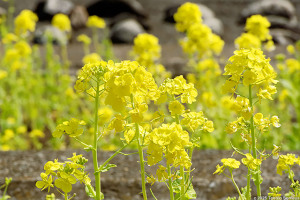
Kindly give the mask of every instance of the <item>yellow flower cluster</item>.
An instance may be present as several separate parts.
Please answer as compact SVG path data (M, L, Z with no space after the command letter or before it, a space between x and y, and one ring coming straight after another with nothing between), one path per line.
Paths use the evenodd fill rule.
M243 117L239 117L236 121L230 122L226 125L225 131L230 134L232 134L236 132L241 129L245 128L246 124L245 123L245 119Z
M180 32L184 32L190 28L193 24L197 24L202 22L201 15L202 17L202 14L200 10L198 5L193 3L187 2L180 6L177 11L174 15L174 19L176 23L175 28Z
M172 165L176 167L181 165L187 169L191 166L191 161L189 157L184 148L191 145L189 138L189 133L182 129L181 125L174 123L170 124L163 124L158 128L156 128L146 136L146 141L149 143L147 152L148 156L148 165L152 166L156 164L162 160L164 153L168 165Z
M94 15L95 16L90 16L88 19L87 24L86 22L87 27L92 27L102 29L106 27L106 23L105 23L104 19Z
M29 31L29 32L33 32L35 31L35 27L36 23L38 20L38 18L36 14L29 10L22 10L22 12L16 17L14 22L15 26L15 31L16 35L20 35L25 34Z
M42 181L37 181L35 186L43 190L47 188L49 193L50 189L50 188L55 186L60 189L63 193L67 193L71 192L72 188L72 185L76 183L78 181L85 184L86 185L90 185L91 181L88 174L84 171L84 165L88 160L81 155L76 155L76 153L73 153L73 157L67 159L71 161L69 161L63 162L65 163L59 162L56 160L52 161L48 161L44 166L45 173L41 173L41 175ZM54 184L53 186L53 182L54 180Z
M189 53L187 54L192 55L196 54L200 59L204 56L210 56L215 53L216 55L220 54L224 46L224 42L218 35L214 34L208 26L203 24L202 23L201 15L202 15L198 5L193 3L188 2L180 6L177 11L174 15L174 17L176 24L176 29L180 32L187 32L187 37L179 42L182 47L184 52Z
M99 61L97 62L85 64L79 72L78 78L76 82L74 87L78 92L82 92L90 89L92 85L91 85L90 81L93 80L99 81L103 80L103 77L105 73L107 70L107 65L112 65L113 63L114 62L110 61L108 63L104 61Z
M87 45L89 45L91 42L90 36L89 38L88 36L84 34L80 34L77 38L77 41L81 42Z
M83 57L82 62L85 64L96 63L102 60L101 59L101 58L99 54L95 53L90 53L92 54L88 54Z
M63 31L70 31L71 29L71 23L69 17L67 15L59 13L60 14L57 14L53 17L51 22L53 26Z
M265 43L265 48L268 50L272 50L275 48L274 44L272 40L272 37L269 33L269 28L271 24L270 23L267 18L260 15L253 15L247 19L245 29L248 33L244 33L239 37L235 40L235 43L239 49L243 49L244 48L248 49L253 48L261 48L262 43Z
M223 173L223 172L226 168L230 168L229 169L231 172L234 168L235 169L239 168L240 164L240 162L232 158L224 158L220 161L224 164L222 166L218 165L216 166L217 170L212 174L218 174L218 175L222 173Z
M229 92L234 93L241 79L246 87L250 85L257 86L259 89L257 95L259 99L263 98L272 100L271 96L277 92L276 87L271 84L276 84L278 81L274 79L277 75L273 68L269 63L270 59L266 59L263 53L260 49L241 49L234 52L235 55L229 58L229 63L225 67L225 71L224 75L229 75L231 76L225 83L222 87L222 91L225 93Z
M259 130L263 133L264 132L266 128L270 128L271 124L272 125L277 128L278 128L282 125L279 124L279 120L278 116L272 116L270 120L269 117L264 118L262 113L256 113L253 118L254 122L254 123L258 129Z
M181 124L188 127L188 128L194 132L196 129L200 128L200 130L205 130L203 131L211 132L214 130L213 123L213 122L207 119L204 115L202 111L198 112L191 112L185 113L182 115L183 119L181 120Z
M262 161L261 159L256 159L249 153L248 152L245 156L247 157L242 159L242 163L249 168L253 170L255 170L261 165Z
M247 19L245 28L247 32L253 34L251 35L257 36L262 42L271 38L271 36L269 33L269 28L271 25L267 18L260 15L252 15L251 17Z
M251 118L252 113L249 100L248 98L242 97L238 95L234 101L234 102L231 107L231 109L235 111L236 113L240 115L247 120Z
M58 125L56 128L56 130L52 133L53 137L60 137L64 134L66 134L70 136L71 137L76 137L80 136L83 132L84 130L82 126L86 125L86 123L84 121L73 118L71 120L63 122L63 123Z
M158 38L152 35L147 33L142 33L144 34L140 34L134 39L134 43L133 50L132 52L135 57L135 60L143 66L148 67L154 64L154 62L160 58L161 50L161 48L158 41Z
M277 173L280 175L282 175L282 172L288 171L290 168L291 165L292 167L295 163L299 165L300 165L300 157L296 158L295 154L289 154L285 155L280 155L278 160L277 169Z
M190 104L196 101L196 98L198 94L197 90L194 88L194 84L193 83L189 83L187 84L185 79L184 79L182 75L181 75L179 76L178 76L173 79L168 78L163 82L159 88L160 94L161 95L158 101L158 103L161 103L167 100L167 94L172 95L180 96L181 100L182 103L186 103Z
M134 103L134 107L132 107L132 113L137 113L140 115L147 110L144 104L151 100L155 100L159 97L159 93L157 89L157 86L153 78L152 74L146 71L145 68L139 65L138 62L132 61L123 61L120 63L114 63L110 60L108 67L108 71L105 75L105 87L107 94L105 101L106 105L111 105L113 109L119 112L125 109L125 106L132 106L132 103Z
M214 54L219 55L223 49L224 43L224 42L218 35L214 34L208 26L200 23L196 24L193 24L187 31L187 37L184 39L180 41L180 43L182 47L184 52L189 53L187 54L192 55L196 54L199 58L205 57L203 56L208 56L208 57Z

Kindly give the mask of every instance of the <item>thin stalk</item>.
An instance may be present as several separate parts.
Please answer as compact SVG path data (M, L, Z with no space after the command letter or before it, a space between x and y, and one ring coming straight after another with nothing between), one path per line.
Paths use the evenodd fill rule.
M231 179L236 188L237 192L238 190L239 195L241 198L242 200L242 195L239 189L239 188L236 183L233 177L233 175L232 170L229 170L231 175Z
M126 147L130 144L131 143L127 144L122 147L118 150L109 158L102 164L102 166L106 166L110 161L111 160L118 154Z
M180 176L182 177L180 185L181 185L180 194L180 199L183 200L184 200L185 188L185 181L184 174L184 170L183 166L180 166Z
M136 136L138 143L138 148L140 163L141 171L142 187L142 191L144 200L147 200L146 185L145 173L145 169L144 165L145 165L143 154L143 150L139 140L139 127L137 123L135 123L136 127Z
M252 147L251 145L252 150L252 154L255 159L257 159L256 145L256 141L254 129L253 110L254 112L253 106L252 91L252 87L253 86L249 85L249 100L252 113L251 115L250 122L250 126L252 142ZM260 183L259 182L260 174L258 173L255 174L256 178L256 181L254 182L256 186L257 192L257 196L260 197L261 195ZM260 168L256 169L259 170L259 169Z
M173 188L172 184L171 171L170 165L167 165L168 177L169 177L168 180L169 186L170 196L170 200L174 200L174 195Z
M96 200L100 200L101 198L101 187L100 174L98 164L97 150L98 132L98 116L99 98L99 85L100 87L99 80L97 82L96 94L95 101L95 111L94 130L94 141L93 147L94 147L92 151L93 155L93 160L95 179L96 198Z
M101 51L99 43L98 33L98 29L96 28L92 28L92 35L94 46L95 51L99 54L101 55Z

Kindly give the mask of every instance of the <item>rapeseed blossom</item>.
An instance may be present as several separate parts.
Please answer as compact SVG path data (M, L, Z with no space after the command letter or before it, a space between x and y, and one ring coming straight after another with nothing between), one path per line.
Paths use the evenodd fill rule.
M218 165L216 166L217 170L212 174L218 174L218 175L222 173L223 173L223 172L226 168L230 168L229 169L231 172L234 168L235 169L239 168L240 164L240 162L232 158L224 158L220 161L224 164L222 166Z
M263 41L271 39L271 35L269 33L269 28L271 25L267 18L260 15L252 15L251 17L247 19L245 27L245 30L253 35L258 37L261 41Z
M148 165L154 165L163 159L163 154L165 155L168 165L172 165L176 167L181 165L187 169L191 166L191 161L188 155L184 149L186 146L190 146L191 144L189 141L189 133L183 130L180 124L173 123L171 124L163 124L158 128L156 128L146 136L146 141L149 143L147 152L148 156Z
M83 132L84 130L82 126L86 125L86 123L84 121L73 118L71 120L63 122L63 123L58 125L56 128L56 130L52 133L53 137L60 137L64 134L66 134L70 136L71 137L76 137L80 136Z
M54 26L59 29L63 31L70 31L71 29L71 23L69 17L67 15L59 13L60 14L57 14L53 17L51 22L53 26Z
M90 36L89 38L88 36L84 34L80 34L77 38L77 41L81 42L87 45L89 45L91 42Z
M91 16L88 19L87 24L86 22L87 27L93 27L97 28L102 29L106 27L106 24L103 18L101 18L95 15Z
M38 18L36 14L29 10L25 10L27 9L23 10L22 10L20 14L16 17L14 22L15 26L15 31L16 35L20 35L25 34L28 32L34 32L35 30L36 23L38 20Z
M161 48L158 42L158 38L152 35L147 33L142 33L144 34L139 34L134 40L134 44L132 53L134 56L136 61L139 63L143 66L147 67L153 65L155 61L159 59L160 57L161 52Z
M173 79L168 78L163 82L159 88L161 98L162 97L164 97L164 95L168 94L172 96L173 95L180 96L181 100L181 103L186 103L190 104L196 101L196 98L198 94L197 90L194 88L194 84L193 83L189 83L187 84L185 79L184 79L182 75L180 76L178 76ZM158 102L160 103L164 102L162 101Z
M201 23L202 21L201 17L202 15L198 5L193 3L187 2L180 6L177 11L174 15L174 19L176 23L175 28L180 32L184 32L190 28L193 24Z
M108 71L105 75L105 88L107 92L107 95L105 99L105 104L111 105L114 110L119 111L124 110L126 105L131 105L132 99L136 109L137 108L144 113L145 109L141 109L140 105L146 103L150 100L157 100L159 96L159 93L157 89L157 86L153 78L151 73L147 72L145 68L139 65L138 62L132 61L123 61L120 63L113 63L111 60L108 67Z
M277 169L277 173L280 175L282 175L282 172L285 172L289 170L291 166L294 166L292 165L296 164L300 165L300 157L296 158L295 154L289 154L285 155L280 155L278 160Z
M181 124L188 127L188 128L194 132L195 130L199 128L200 130L204 130L208 132L212 132L214 130L213 123L213 122L204 117L204 115L202 111L198 112L189 112L182 114L183 119L181 120Z
M261 98L273 100L271 96L277 92L276 87L272 84L275 84L279 81L275 80L277 75L273 68L270 64L270 59L266 59L263 53L260 49L255 49L246 49L236 50L234 53L235 55L229 58L229 63L225 67L225 71L224 75L229 75L231 76L225 83L222 88L223 92L227 92L234 93L237 87L241 80L243 81L243 85L247 86L251 85L252 86L256 86L258 89L257 97L258 96L260 100Z
M256 159L249 153L248 152L245 156L247 157L242 159L242 163L248 167L253 170L256 170L261 164L262 160L260 159Z

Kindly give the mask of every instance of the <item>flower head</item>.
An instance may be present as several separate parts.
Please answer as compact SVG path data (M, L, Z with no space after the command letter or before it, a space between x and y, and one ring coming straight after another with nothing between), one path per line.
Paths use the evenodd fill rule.
M91 15L88 19L87 24L86 22L87 27L93 27L97 28L102 29L106 27L106 23L105 23L104 19L94 15L92 17Z
M54 26L59 29L63 31L70 31L71 29L71 23L69 17L67 15L59 13L60 14L57 14L53 17L51 22L53 26Z

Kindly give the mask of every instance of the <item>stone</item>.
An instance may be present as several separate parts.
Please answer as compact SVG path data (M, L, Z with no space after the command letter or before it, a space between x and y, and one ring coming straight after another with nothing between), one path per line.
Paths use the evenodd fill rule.
M54 15L58 13L62 13L68 15L70 14L73 9L75 5L71 1L67 0L47 0L44 9L44 11L49 14Z
M272 36L273 41L277 44L285 46L289 44L293 44L297 41L298 41L300 37L299 31L298 29L298 33L290 30L284 29L272 29L271 28L270 33Z
M244 9L241 12L241 18L239 22L242 24L245 23L246 19L251 16L257 14L259 14L265 16L271 15L280 16L284 17L290 20L290 23L297 23L296 11L294 5L288 0L261 0L253 2Z
M146 32L145 31L142 25L137 21L134 19L130 18L118 22L114 24L111 28L110 33L110 37L113 43L128 43L132 44L134 39L138 34L142 33Z
M1 6L0 9L0 16L6 15L7 13L6 9L2 8Z
M81 28L86 27L86 23L88 19L89 15L86 8L85 7L80 5L76 5L73 9L70 15L70 18L71 24L74 29L78 29Z
M120 14L121 13L130 13L139 17L146 18L147 18L148 14L140 3L136 0L101 0L94 3L87 7L87 8L89 15L96 15L101 17L112 18Z
M34 11L38 16L39 17L39 21L51 21L52 17L56 14L58 13L62 13L67 15L71 14L71 12L73 9L75 5L71 1L67 0L46 0L48 1L43 1L39 2L34 10Z
M54 44L58 44L67 43L68 41L67 35L63 32L57 28L51 25L47 25L43 24L44 25L38 25L36 30L34 34L33 43L40 44L45 44L47 41L47 39L45 35L46 32L50 33L52 35L53 43Z

